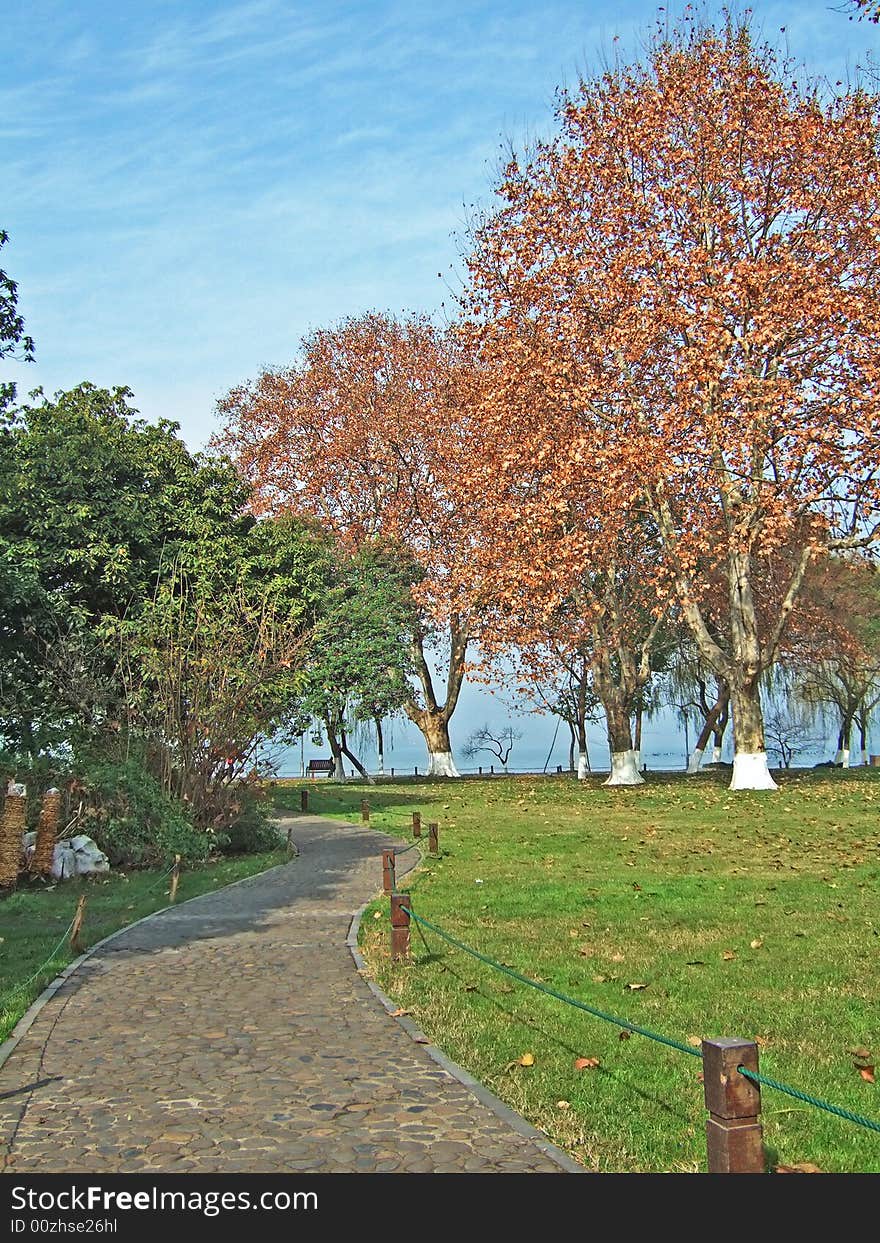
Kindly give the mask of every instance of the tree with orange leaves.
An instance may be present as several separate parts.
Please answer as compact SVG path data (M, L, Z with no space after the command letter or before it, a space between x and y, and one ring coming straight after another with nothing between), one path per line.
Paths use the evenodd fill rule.
M387 314L368 314L311 334L302 343L299 361L284 369L264 371L254 382L231 391L218 405L226 427L216 443L233 456L253 488L263 513L290 511L316 518L330 529L344 550L352 554L372 544L400 548L402 576L412 578L411 661L418 685L403 708L427 741L429 775L457 776L448 730L464 679L469 624L448 584L447 567L462 536L461 524L450 503L448 485L462 433L470 381L468 361L454 337L418 315L399 320ZM446 669L445 693L438 692L432 667L442 646Z
M761 676L774 662L810 564L837 550L869 547L880 537L880 129L877 97L857 87L835 97L753 40L746 19L715 29L686 18L679 28L658 34L643 64L616 67L560 99L558 135L523 158L511 157L499 185L502 207L474 224L467 303L486 355L500 372L519 375L542 403L580 421L585 453L600 453L607 466L602 505L623 510L641 502L654 522L669 584L705 663L729 685L736 745L731 788L776 788L767 766L759 688ZM760 562L784 547L791 568L766 627L758 626ZM704 608L704 585L717 568L728 595L724 635L712 635ZM513 409L526 440L533 430L522 402ZM505 385L495 392L492 417L501 417Z

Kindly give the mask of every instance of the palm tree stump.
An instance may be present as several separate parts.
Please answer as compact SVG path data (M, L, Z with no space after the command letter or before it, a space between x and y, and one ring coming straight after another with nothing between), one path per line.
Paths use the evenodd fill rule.
M45 877L50 877L54 858L54 851L60 822L61 796L58 789L53 788L44 793L39 819L34 850L29 865L30 874Z
M27 801L24 787L13 783L10 787L5 799L3 814L0 820L0 891L14 889L17 883L22 853L22 840L26 827L26 809Z

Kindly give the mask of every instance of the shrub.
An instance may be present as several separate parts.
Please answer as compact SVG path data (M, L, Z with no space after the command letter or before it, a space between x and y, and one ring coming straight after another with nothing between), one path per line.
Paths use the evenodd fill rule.
M169 861L178 852L186 862L203 861L218 843L213 834L196 829L188 818L184 807L170 799L138 760L134 758L123 761L89 760L75 784L85 805L81 829L90 835L107 855L112 866L145 866Z
M279 834L277 828L269 820L265 809L249 791L243 800L242 808L236 818L225 832L223 846L225 852L245 854L266 852L277 848L279 844Z

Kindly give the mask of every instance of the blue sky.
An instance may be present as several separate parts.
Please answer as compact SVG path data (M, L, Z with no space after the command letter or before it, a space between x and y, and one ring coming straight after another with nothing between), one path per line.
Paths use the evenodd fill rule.
M598 65L616 34L629 50L654 22L658 6L641 0L486 3L294 3L289 0L142 0L136 4L34 0L5 9L2 26L3 74L0 108L3 195L0 223L12 236L1 261L20 286L20 305L37 346L36 365L6 368L23 393L40 383L49 392L81 382L129 385L144 416L175 418L192 447L202 447L214 428L214 402L229 387L293 357L299 338L311 328L372 308L435 311L447 295L467 206L490 198L493 171L505 140L521 141L549 128L555 87ZM811 71L841 79L880 44L877 27L851 22L824 0L757 1L754 13L769 37L783 39Z

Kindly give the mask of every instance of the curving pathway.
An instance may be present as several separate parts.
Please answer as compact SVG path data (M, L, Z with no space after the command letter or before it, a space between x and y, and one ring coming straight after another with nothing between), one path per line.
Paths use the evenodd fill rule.
M6 1172L287 1172L555 1172L576 1168L510 1112L476 1096L390 1017L355 966L345 942L353 912L376 892L381 848L396 843L370 830L311 817L291 821L300 856L290 864L155 915L110 940L83 963L47 1001L0 1070L0 1152Z

